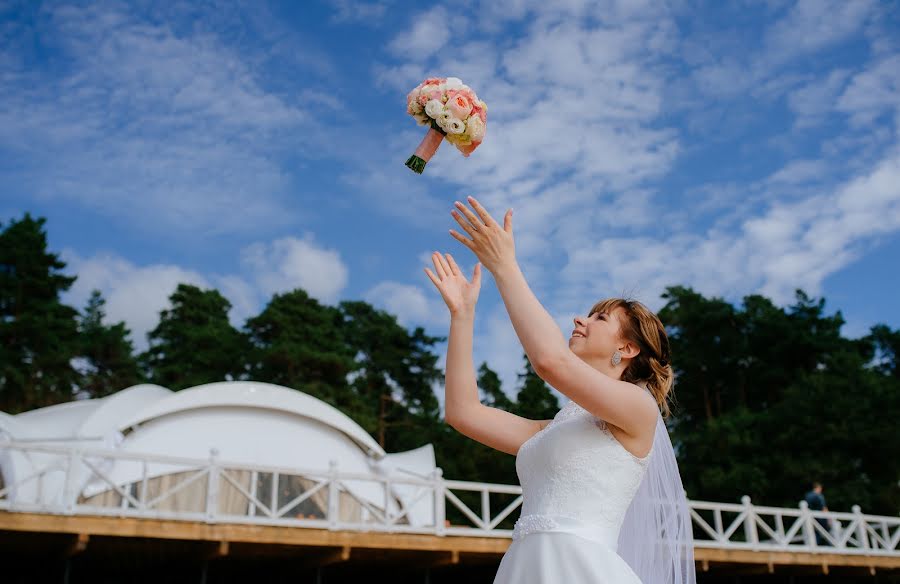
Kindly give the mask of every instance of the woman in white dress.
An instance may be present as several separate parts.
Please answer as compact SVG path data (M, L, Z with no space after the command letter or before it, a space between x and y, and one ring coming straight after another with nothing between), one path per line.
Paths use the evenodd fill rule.
M524 492L521 513L513 531L513 540L498 569L494 584L606 583L691 584L695 581L690 521L674 454L663 421L673 377L665 329L657 317L638 302L614 298L596 304L585 317L575 317L573 334L567 339L533 294L516 262L510 209L501 227L474 198L468 197L474 211L458 201L452 215L469 237L453 230L449 232L479 258L469 282L450 254L432 256L435 271L424 269L448 306L451 322L446 365L445 420L459 432L490 447L516 456L516 469ZM474 313L480 289L482 265L492 273L518 337L537 375L570 399L552 420L532 420L480 404L472 355Z

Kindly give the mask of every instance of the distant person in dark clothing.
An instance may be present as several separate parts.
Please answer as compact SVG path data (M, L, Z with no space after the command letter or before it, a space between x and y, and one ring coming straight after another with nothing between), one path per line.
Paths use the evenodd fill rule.
M817 481L812 484L812 490L806 493L805 498L809 509L813 511L828 511L827 503L823 494L823 487L821 483ZM815 518L816 522L826 531L830 533L830 520L826 518ZM828 541L825 538L818 530L815 530L816 541L818 546L829 545Z

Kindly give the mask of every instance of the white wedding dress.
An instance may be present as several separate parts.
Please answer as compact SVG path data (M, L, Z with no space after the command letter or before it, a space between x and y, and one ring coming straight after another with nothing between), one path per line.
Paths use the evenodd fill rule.
M549 424L523 443L516 456L516 470L524 493L521 514L514 527L512 543L503 557L493 584L641 584L632 568L617 554L618 535L630 503L639 487L653 452L641 459L633 455L607 430L605 423L571 400L560 410Z

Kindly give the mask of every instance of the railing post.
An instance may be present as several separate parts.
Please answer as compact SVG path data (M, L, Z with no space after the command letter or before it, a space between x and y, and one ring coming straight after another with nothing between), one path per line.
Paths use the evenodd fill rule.
M74 491L74 476L76 467L76 463L80 463L82 455L81 449L71 449L67 460L66 473L64 478L63 499L62 503L64 515L73 515L75 511L75 501L77 495ZM39 493L39 498L43 498L43 494Z
M442 536L446 534L445 515L445 485L442 476L442 469L438 467L433 470L434 498L434 511L436 534Z
M329 469L328 473L329 479L328 520L329 530L335 530L338 528L339 508L338 473L338 461L332 458L329 462Z
M816 539L814 528L812 524L813 519L807 503L805 500L798 503L801 511L801 517L805 542L808 547L815 548L817 544L817 537Z
M393 528L390 508L390 504L392 499L391 494L391 489L392 485L391 481L392 471L389 470L383 480L384 480L384 517L385 525L391 525Z
M749 496L746 495L742 497L742 503L745 509L745 516L744 527L746 540L756 548L759 544L755 511Z
M851 509L855 517L857 524L857 536L859 543L860 549L869 549L870 545L866 528L865 518L862 513L860 505L853 505Z
M210 451L208 477L208 486L206 504L206 519L207 523L214 523L217 511L217 507L219 480L219 467L217 460L219 453L218 449L212 448Z

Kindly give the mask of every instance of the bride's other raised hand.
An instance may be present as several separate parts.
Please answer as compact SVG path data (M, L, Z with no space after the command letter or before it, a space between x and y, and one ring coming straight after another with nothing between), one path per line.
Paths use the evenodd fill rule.
M470 281L465 277L453 258L449 253L444 255L434 251L432 258L435 269L434 274L429 268L423 269L440 293L450 312L451 316L474 316L475 308L479 295L481 282L481 263L477 263L473 270L472 280Z
M512 230L512 209L508 210L504 217L504 225L501 227L474 197L469 196L467 200L474 210L474 212L459 201L455 202L456 209L450 213L471 239L468 238L454 230L450 230L450 234L473 252L487 269L496 275L498 270L507 266L515 264L515 248Z

